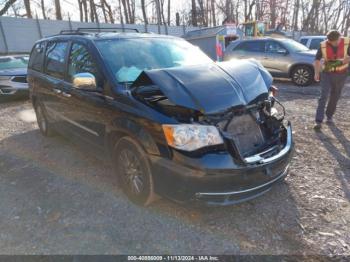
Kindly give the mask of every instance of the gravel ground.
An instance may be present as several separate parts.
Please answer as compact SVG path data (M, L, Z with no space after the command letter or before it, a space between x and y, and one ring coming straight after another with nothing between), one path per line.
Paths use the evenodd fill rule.
M179 205L164 199L147 208L136 207L126 199L116 185L116 180L108 165L95 158L61 137L45 138L39 134L31 104L27 101L13 101L0 104L0 254L204 254L298 254L350 255L350 126L349 122L350 102L350 82L348 84L336 115L336 126L326 126L318 135L312 129L318 86L303 88L292 87L288 82L276 82L280 89L280 99L286 106L288 117L293 123L296 148L289 175L285 181L275 186L270 192L255 200L234 206L219 208L195 208Z

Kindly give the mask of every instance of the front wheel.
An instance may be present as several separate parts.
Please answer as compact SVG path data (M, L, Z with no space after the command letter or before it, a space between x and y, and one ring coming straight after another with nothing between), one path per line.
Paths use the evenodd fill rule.
M296 66L293 70L291 76L293 83L297 85L298 86L306 86L310 85L313 81L313 71L310 67L301 65L302 66Z
M115 168L118 177L118 181L123 191L132 202L138 205L147 206L157 199L153 189L153 180L147 156L141 146L133 139L129 137L122 137L117 143L114 149L113 155Z

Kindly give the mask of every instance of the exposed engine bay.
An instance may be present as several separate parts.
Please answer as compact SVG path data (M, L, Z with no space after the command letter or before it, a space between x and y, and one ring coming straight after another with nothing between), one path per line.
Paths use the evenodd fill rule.
M140 87L134 93L135 97L167 116L174 118L178 121L183 123L194 124L215 125L228 142L233 141L231 150L238 158L242 158L265 151L269 149L270 154L277 153L282 148L285 143L285 132L283 122L285 114L285 109L273 95L252 105L230 109L224 112L215 114L204 114L199 111L176 105L167 98L158 87L154 85Z
M286 130L284 121L285 111L280 102L271 94L270 89L272 82L272 78L262 66L252 61L244 61L237 66L232 64L222 64L214 66L208 66L185 68L175 68L158 70L144 71L133 85L131 92L135 98L166 116L176 119L179 123L188 124L197 124L216 127L224 139L226 150L230 152L232 156L243 162L245 158L258 154L262 154L268 157L278 153L286 143ZM254 74L257 78L251 78L247 72ZM242 68L246 73L241 73Z

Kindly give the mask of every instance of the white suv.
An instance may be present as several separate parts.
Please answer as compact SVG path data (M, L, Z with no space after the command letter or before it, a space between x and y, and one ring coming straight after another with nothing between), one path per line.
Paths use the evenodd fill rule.
M312 50L314 49L318 49L320 47L320 43L325 40L326 40L326 36L302 36L299 40L299 42L306 46L310 49Z

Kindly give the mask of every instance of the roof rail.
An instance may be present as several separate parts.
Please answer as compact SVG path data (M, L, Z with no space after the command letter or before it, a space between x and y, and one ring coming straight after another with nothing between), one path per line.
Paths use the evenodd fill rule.
M60 35L68 34L66 35L73 34L79 34L83 35L85 33L79 32L76 30L61 30L59 34Z
M74 30L64 30L60 31L60 34L80 34L80 35L93 32L116 32L121 30L123 32L127 30L132 31L139 33L139 30L135 28L131 28L115 27L98 27L94 28L86 27L81 27L83 28L78 28Z

